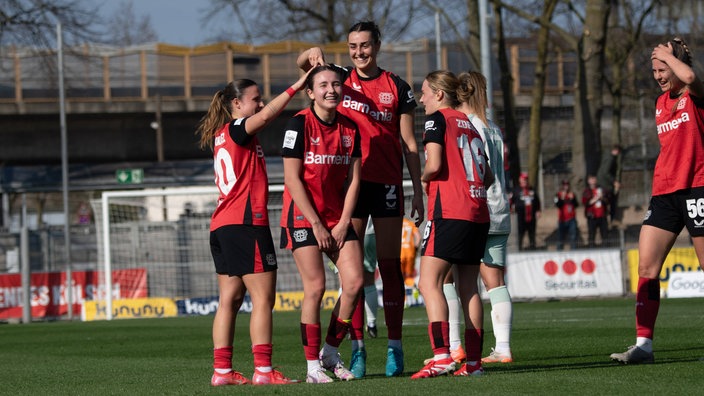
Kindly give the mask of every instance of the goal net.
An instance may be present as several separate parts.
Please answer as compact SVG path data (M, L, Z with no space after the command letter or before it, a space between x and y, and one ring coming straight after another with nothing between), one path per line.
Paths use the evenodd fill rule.
M217 281L209 245L209 229L211 216L217 201L217 189L213 187L180 187L102 192L102 197L91 202L95 214L98 245L98 260L101 264L105 293L115 299L121 296L114 289L113 270L132 270L136 273L147 273L147 297L161 297L177 299L207 298L218 295ZM282 207L283 185L271 185L269 197L269 212L272 235L277 252L277 292L302 291L303 287L291 252L279 248L280 230L279 224ZM326 290L337 290L340 281L331 271L326 274ZM412 190L409 183L405 188L406 207L410 208ZM107 301L109 313L111 302Z

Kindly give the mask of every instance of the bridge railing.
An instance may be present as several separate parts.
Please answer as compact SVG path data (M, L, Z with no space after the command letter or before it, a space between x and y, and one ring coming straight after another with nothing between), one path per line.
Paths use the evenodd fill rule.
M80 102L146 101L158 95L166 99L208 99L229 81L245 77L257 81L261 86L265 100L283 91L300 75L294 63L300 52L317 44L295 41L285 41L257 46L226 42L194 47L183 47L160 43L154 43L122 48L95 44L88 44L64 49L64 77L67 100ZM3 47L0 52L0 103L56 102L59 95L55 50L38 50L29 48ZM382 44L379 65L396 73L407 81L418 91L425 75L436 68L434 44L425 39L407 43ZM511 44L509 54L514 82L514 94L528 92L532 85L535 60L534 51L527 43ZM560 94L571 91L574 80L574 55L557 52L548 69L548 92ZM448 44L442 47L441 56L442 67L458 72L470 68L468 59L457 45ZM344 65L350 64L346 43L334 43L323 46L328 61ZM497 89L499 75L495 76Z

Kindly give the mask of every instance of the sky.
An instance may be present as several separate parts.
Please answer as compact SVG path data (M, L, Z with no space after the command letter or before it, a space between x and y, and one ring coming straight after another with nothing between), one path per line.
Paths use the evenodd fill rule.
M158 35L159 42L176 45L193 46L208 42L216 27L210 25L206 26L201 23L202 11L209 4L208 0L132 0L132 4L135 15L139 18L145 15L149 16L152 27ZM88 0L104 4L100 12L107 17L116 10L121 3L128 0ZM219 20L219 29L223 28L224 20Z

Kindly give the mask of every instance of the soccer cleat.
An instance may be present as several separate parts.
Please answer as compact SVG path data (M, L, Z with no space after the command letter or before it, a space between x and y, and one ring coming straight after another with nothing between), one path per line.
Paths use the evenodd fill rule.
M654 363L654 355L652 352L648 352L635 345L628 348L625 352L621 353L614 353L609 356L612 360L622 364L649 364Z
M242 385L251 383L240 373L235 371L231 371L224 374L214 372L211 379L211 386L237 385Z
M309 383L314 383L318 384L323 383L332 383L333 379L328 376L324 368L320 367L314 371L307 373L306 382Z
M480 363L473 365L466 363L460 367L460 369L454 372L454 376L480 376L484 374L483 368Z
M367 332L370 338L376 338L378 334L377 329L378 328L374 325L367 325Z
M461 345L459 345L456 349L451 351L450 355L453 360L459 365L465 362L466 360L466 355L465 351Z
M252 380L252 384L259 385L269 384L274 385L289 384L298 383L298 380L292 380L286 377L280 372L276 370L273 370L267 373L260 372L259 370L255 369Z
M344 367L344 364L341 359L339 353L334 355L327 356L323 356L322 351L319 356L320 363L322 367L333 372L337 378L341 380L348 381L356 378L351 371Z
M506 354L497 352L492 347L492 352L487 356L481 359L481 363L513 363L512 355L510 351Z
M433 360L427 364L419 371L411 376L411 379L415 379L435 377L442 375L446 375L452 372L455 367L455 363L452 358L444 358L446 359Z
M387 350L386 377L390 377L397 376L403 373L404 367L404 358L403 349L389 346Z
M363 347L353 351L350 362L350 370L355 378L362 378L366 373L366 351L364 347Z

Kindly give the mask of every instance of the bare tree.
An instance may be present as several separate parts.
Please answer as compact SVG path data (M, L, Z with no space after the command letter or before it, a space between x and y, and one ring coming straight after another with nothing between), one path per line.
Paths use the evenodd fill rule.
M94 41L97 34L95 27L95 22L98 18L98 6L90 4L82 0L5 0L0 3L0 45L6 45L31 46L41 48L51 48L55 46L56 40L56 24L61 22L65 43L71 44Z
M360 20L371 19L376 21L385 36L385 40L394 41L411 32L411 25L416 26L420 20L429 18L428 13L420 13L424 8L419 1L385 0L345 1L329 0L211 0L204 14L204 20L216 19L226 10L232 11L237 22L235 31L221 32L220 35L227 34L228 41L234 39L255 44L255 41L277 41L288 39L324 43L345 41L348 27Z
M530 111L529 130L528 165L528 170L529 180L532 185L536 185L539 169L539 165L542 140L541 136L542 116L542 106L545 93L545 86L547 75L546 71L548 60L548 54L550 39L550 32L549 23L552 19L558 0L545 0L540 20L540 27L538 31L536 43L537 51L537 57L534 74L535 76L532 91L532 102Z
M575 86L575 103L574 107L575 121L575 133L572 150L572 169L574 175L586 178L587 174L596 174L600 163L601 151L601 121L603 109L603 88L604 80L603 76L605 53L604 48L606 40L607 22L611 8L609 0L587 0L583 10L584 15L568 0L563 0L567 4L583 23L581 34L576 36L564 28L552 22L546 23L539 18L522 9L499 0L491 0L502 5L506 9L526 19L539 24L546 24L550 29L561 37L577 54L577 80Z
M121 46L128 46L150 42L158 41L158 35L152 27L151 20L148 15L136 16L132 0L121 2L114 13L106 22L106 34L105 41L110 44Z

